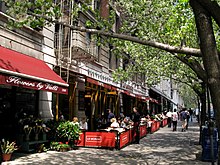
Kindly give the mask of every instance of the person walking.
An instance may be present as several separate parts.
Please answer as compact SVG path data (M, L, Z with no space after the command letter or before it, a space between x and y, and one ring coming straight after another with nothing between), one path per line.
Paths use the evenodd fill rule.
M188 110L184 111L186 112L187 117L186 130L188 130L188 127L190 118L190 114Z
M168 128L171 128L172 116L172 112L169 110L166 115L167 116Z
M174 109L174 111L172 115L173 131L177 131L177 127L178 113L176 111L178 110Z
M200 123L199 113L200 113L198 108L196 108L195 111L195 115L198 123Z
M182 132L185 132L186 131L187 119L187 115L186 110L184 107L180 113L180 119L182 123Z
M190 111L188 111L190 115L191 123L193 120L193 111L190 107L189 110Z
M139 144L140 138L139 128L140 120L140 115L136 107L133 108L132 120L134 123L135 137L135 142L133 143Z

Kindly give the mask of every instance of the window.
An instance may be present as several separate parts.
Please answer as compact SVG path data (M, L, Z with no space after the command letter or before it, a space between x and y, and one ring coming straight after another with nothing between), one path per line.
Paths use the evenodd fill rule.
M100 8L100 0L92 0L92 9L95 10L99 10Z
M7 8L5 4L6 3L1 0L0 1L0 11L4 13L6 13Z
M119 68L119 58L112 52L113 48L113 46L111 45L109 45L109 68L114 70L118 68Z

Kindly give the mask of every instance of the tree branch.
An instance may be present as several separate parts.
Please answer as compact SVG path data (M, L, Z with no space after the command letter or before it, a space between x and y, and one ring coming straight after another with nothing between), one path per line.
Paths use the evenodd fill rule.
M203 8L209 12L214 19L220 28L220 13L219 15L220 11L220 7L216 1L210 0L198 0L196 1L200 3L199 4L203 6Z
M174 56L188 66L197 74L198 78L205 82L207 81L207 77L206 73L204 69L199 62L194 60L194 61L189 62L187 58L181 56L175 55Z
M149 46L163 50L167 51L168 52L182 54L188 54L192 56L198 57L202 57L200 49L186 47L182 47L172 46L167 44L161 43L154 41L148 40L144 40L137 37L130 36L128 35L111 32L107 32L103 30L91 29L77 26L73 26L69 24L55 19L51 19L50 17L39 15L32 13L27 13L29 14L36 17L40 18L44 18L46 20L51 23L59 24L69 28L72 30L80 31L81 32L85 32L93 34L96 34L108 37L121 39L124 40L130 41L144 45Z

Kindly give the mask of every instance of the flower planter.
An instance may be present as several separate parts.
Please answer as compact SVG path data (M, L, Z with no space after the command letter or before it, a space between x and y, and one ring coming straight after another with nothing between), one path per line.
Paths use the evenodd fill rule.
M45 137L47 137L45 132L44 134L43 132L43 136L42 134L43 138L43 139L45 142L47 138Z
M35 135L35 141L38 141L39 139L39 134L37 132Z
M70 150L70 148L61 148L60 147L59 152L66 152Z
M3 161L7 161L11 160L11 155L13 154L7 154L3 153L2 155L2 159Z
M29 134L25 134L25 141L29 141L30 139L30 135Z

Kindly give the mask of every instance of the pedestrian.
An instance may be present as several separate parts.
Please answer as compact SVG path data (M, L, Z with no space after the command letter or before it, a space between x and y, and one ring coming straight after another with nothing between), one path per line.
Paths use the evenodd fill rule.
M183 108L180 113L180 119L182 123L182 132L185 132L186 131L187 119L187 113L185 112L186 110L187 109Z
M189 111L191 122L193 121L193 111L190 107L189 110Z
M167 116L168 128L171 128L172 116L172 112L169 110L166 115Z
M107 117L107 127L110 127L111 123L111 119L114 118L115 118L115 116L111 111L111 109L107 109L108 116Z
M199 116L199 109L197 107L195 110L195 114L197 119L198 124L200 122L199 119L200 121Z
M186 130L188 130L188 127L190 118L190 114L188 110L184 111L186 112L187 117Z
M133 109L132 120L134 124L135 138L135 142L133 143L139 144L140 138L139 128L140 122L140 118L141 120L140 116L139 111L138 113L137 107L134 107Z
M173 131L177 131L177 127L178 113L177 114L176 109L174 109L174 111L172 115Z

